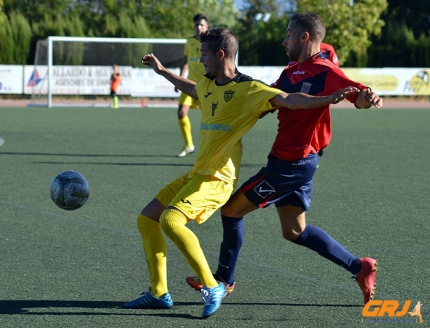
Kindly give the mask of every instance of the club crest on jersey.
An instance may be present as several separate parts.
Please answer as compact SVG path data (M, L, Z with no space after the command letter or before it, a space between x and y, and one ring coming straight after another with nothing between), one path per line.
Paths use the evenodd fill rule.
M304 93L309 94L310 89L312 85L311 83L307 82L303 82L302 87L300 92Z
M254 188L254 191L263 199L267 197L277 191L266 181L264 180Z
M227 90L229 91L225 91L224 94L224 98L225 102L228 102L233 98L235 91L231 90Z

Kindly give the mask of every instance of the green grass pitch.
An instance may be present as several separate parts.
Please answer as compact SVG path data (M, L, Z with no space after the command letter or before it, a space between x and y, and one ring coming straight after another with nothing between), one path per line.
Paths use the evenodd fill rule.
M4 108L0 109L0 136L5 142L0 148L0 327L318 327L372 327L379 322L362 323L362 294L349 272L323 259L313 252L283 240L275 207L253 212L245 218L245 240L236 272L237 287L233 294L225 299L218 313L206 320L200 319L202 309L201 296L185 284L185 277L193 273L172 243L168 242L168 270L169 288L176 305L170 310L127 310L121 306L150 286L136 219L139 212L165 184L191 169L196 154L181 158L174 157L182 146L175 109L159 108ZM315 176L313 202L306 219L309 223L323 228L355 255L375 257L379 263L376 298L399 301L412 300L412 307L420 300L424 325L430 321L430 222L430 111L422 109L387 109L378 110L332 109L333 139L323 156ZM244 154L239 185L264 165L277 129L276 115L267 115L244 137ZM91 190L89 201L81 208L70 212L56 208L49 196L49 183L58 173L67 170L75 170L87 177ZM191 223L212 268L216 268L222 230L219 212L201 226ZM190 111L194 137L198 143L199 111Z

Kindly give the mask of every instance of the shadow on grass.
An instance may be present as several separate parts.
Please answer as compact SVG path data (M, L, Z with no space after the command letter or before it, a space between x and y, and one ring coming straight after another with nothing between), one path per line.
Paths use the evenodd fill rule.
M30 162L33 164L47 164L51 165L56 164L65 165L63 164L74 165L108 165L129 166L154 166L185 167L193 167L193 164L189 164L185 163L184 164L164 163L120 163L104 162L106 163L100 162L54 162L40 161Z
M76 157L108 157L131 158L140 158L153 157L157 158L161 157L172 158L177 158L177 156L171 155L160 155L150 154L152 155L144 154L135 155L125 154L76 154L54 153L31 152L30 152L0 152L0 155L13 155L36 156L53 156Z
M145 154L137 155L132 155L126 154L122 155L118 154L66 154L52 153L10 152L0 152L0 155L13 155L36 156L53 156L76 157L87 157L98 158L102 157L125 158L173 158L180 159L176 156L170 155L149 155ZM165 166L192 167L195 163L126 163L98 162L77 162L55 161L34 161L31 163L38 164L61 164L59 165L68 164L106 165L133 166ZM242 163L241 166L244 167L257 167L259 168L267 163L264 162L262 163L254 164L250 164ZM191 155L187 157L195 159L195 155Z
M16 314L39 315L122 315L153 315L171 317L194 318L193 316L180 313L169 313L169 310L146 309L144 314L140 309L128 309L124 308L124 302L100 301L71 301L49 300L0 300L0 314L8 314L12 315ZM269 303L227 303L222 306L275 306L298 307L319 307L324 308L328 307L351 308L361 308L363 305L339 304L313 304ZM175 302L174 311L180 307L202 305L200 302ZM88 311L90 310L100 310L98 311ZM65 309L60 311L57 309ZM76 309L82 309L81 311Z
M110 315L143 315L154 316L175 317L191 319L201 319L190 315L181 313L172 313L165 309L150 309L144 310L123 308L124 302L100 301L71 301L49 300L0 300L0 315L6 314L11 315L15 315L19 314L24 315ZM186 306L192 306L199 305L202 303L188 302L175 302L175 308Z

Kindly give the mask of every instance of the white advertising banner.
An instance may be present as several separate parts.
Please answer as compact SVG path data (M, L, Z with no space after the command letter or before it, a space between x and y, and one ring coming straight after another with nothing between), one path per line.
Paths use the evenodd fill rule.
M0 65L0 94L23 94L23 65Z
M403 95L407 96L426 95L430 95L430 84L429 80L430 72L430 68L342 68L345 74L352 80L357 81L372 88L372 90L381 95ZM278 79L284 67L267 67L241 66L239 71L254 78L262 81L269 85Z
M362 69L350 68L342 69L350 79L357 81L372 88L372 90L381 95L403 95L407 96L426 95L430 95L430 84L429 82L430 68L363 68Z
M269 85L276 81L279 77L284 67L274 66L261 67L255 66L239 66L238 69L241 73L245 74L252 77L254 79L259 80Z
M150 68L133 68L132 78L133 82L131 96L136 97L165 97L172 98L179 97L180 92L174 92L174 85L163 77L157 74ZM169 69L176 74L180 73L179 67L175 69Z
M346 75L351 79L367 85L380 95L407 96L430 95L430 84L429 80L430 68L342 68ZM108 95L112 70L111 66L54 66L52 76L52 84L51 89L53 95ZM123 78L118 91L119 95L130 95L136 97L177 98L180 94L174 91L174 86L164 78L156 74L149 68L119 67ZM0 69L0 81L2 85L0 93L22 93L22 87L25 94L47 94L47 66L25 66L22 74L22 66L2 65ZM239 71L263 82L270 84L277 80L284 67L280 66L271 67L239 66ZM179 67L171 70L179 75Z
M53 95L110 95L110 78L113 71L111 66L54 66L52 73L52 81L51 90ZM25 66L24 73L24 94L31 94L35 93L39 94L47 94L48 89L47 76L47 66ZM122 77L122 81L118 89L118 94L123 95L130 95L132 88L132 74L133 68L128 66L120 66L119 71Z

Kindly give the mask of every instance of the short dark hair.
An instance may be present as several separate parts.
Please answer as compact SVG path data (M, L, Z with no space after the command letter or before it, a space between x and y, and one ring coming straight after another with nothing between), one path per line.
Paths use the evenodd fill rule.
M207 42L210 51L215 54L219 50L223 50L226 56L230 58L235 58L236 54L238 50L238 40L236 36L232 31L227 28L223 27L219 27L210 29L204 32L200 36L200 40L203 44L203 42Z
M193 18L193 22L199 21L203 19L204 20L208 23L209 23L209 19L208 19L207 15L200 13L201 14L196 14Z
M309 32L311 40L315 40L322 41L326 34L326 30L324 24L322 20L316 13L310 12L305 12L301 13L297 13L292 16L291 21L295 21L297 27L300 33Z

